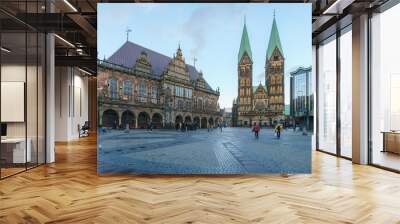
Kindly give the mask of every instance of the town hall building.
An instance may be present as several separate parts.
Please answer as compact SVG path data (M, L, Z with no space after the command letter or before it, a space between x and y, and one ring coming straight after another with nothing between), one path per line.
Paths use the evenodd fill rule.
M201 128L213 127L222 122L222 115L220 111L218 100L220 95L219 89L213 90L205 79L202 72L197 70L194 66L186 64L180 45L172 58L134 43L127 41L109 58L98 62L98 96L99 126L107 128L147 128L151 125L156 128L172 128L187 124Z

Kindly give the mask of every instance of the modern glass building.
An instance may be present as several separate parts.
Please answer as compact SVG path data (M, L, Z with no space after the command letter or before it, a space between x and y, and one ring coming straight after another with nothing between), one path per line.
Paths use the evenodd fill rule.
M292 119L293 125L302 129L306 128L309 132L313 130L314 98L312 83L312 78L311 67L305 68L299 67L290 73L290 115Z

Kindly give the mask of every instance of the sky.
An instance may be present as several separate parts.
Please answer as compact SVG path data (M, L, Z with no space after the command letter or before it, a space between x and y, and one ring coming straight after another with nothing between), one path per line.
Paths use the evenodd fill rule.
M253 58L253 85L265 84L265 65L266 53L273 19L274 11L285 58L285 103L289 105L289 72L300 66L310 66L312 54L311 19L311 4L236 3L220 4L189 3L185 4L179 3L171 4L161 3L99 3L98 8L98 59L109 58L113 53L127 41L127 28L131 29L129 36L130 41L168 56L171 58L180 44L186 63L193 65L196 57L196 68L202 71L204 77L213 89L220 88L220 94L219 103L221 108L230 108L234 99L237 95L238 78L237 69L238 55L245 17Z

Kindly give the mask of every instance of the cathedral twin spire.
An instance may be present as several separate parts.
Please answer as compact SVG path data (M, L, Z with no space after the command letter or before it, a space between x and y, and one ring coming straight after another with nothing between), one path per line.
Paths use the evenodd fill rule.
M270 58L277 47L282 55L283 57L283 52L281 43L277 26L275 18L275 16L274 14L273 22L270 35L269 42L267 50L267 59L271 59Z
M245 21L243 29L241 41L238 57L238 61L240 64L240 61L245 53L246 53L251 60L252 60L252 55L250 43L247 31L246 22L247 21Z
M270 59L275 49L278 48L283 57L283 51L281 43L277 26L275 18L275 11L274 14L272 26L267 50L266 55L267 59ZM245 19L242 34L240 47L238 57L238 61L240 64L240 61L245 53L246 53L251 60L252 60L252 53L249 39L246 25L246 21Z

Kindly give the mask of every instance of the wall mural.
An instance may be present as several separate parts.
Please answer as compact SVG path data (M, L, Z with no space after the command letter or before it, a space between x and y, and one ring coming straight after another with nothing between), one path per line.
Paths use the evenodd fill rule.
M311 85L311 4L120 4L105 4L98 5L98 52L102 59L98 59L98 174L118 173L133 174L248 174L271 173L311 173L311 143L313 112L313 95Z

